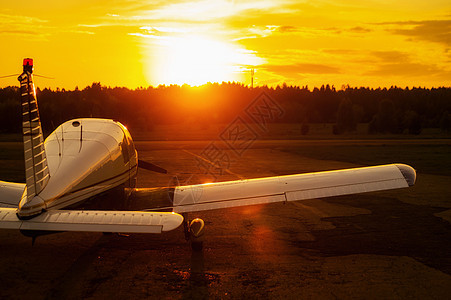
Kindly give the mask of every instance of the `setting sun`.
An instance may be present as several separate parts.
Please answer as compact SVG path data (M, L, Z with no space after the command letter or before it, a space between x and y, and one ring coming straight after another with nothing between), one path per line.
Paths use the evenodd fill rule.
M157 50L157 54L151 52L151 56L149 70L149 77L154 85L161 84L188 84L194 86L204 84L208 82L242 81L242 72L260 61L253 53L239 48L236 46L204 37L192 35L192 36L172 37L158 41Z

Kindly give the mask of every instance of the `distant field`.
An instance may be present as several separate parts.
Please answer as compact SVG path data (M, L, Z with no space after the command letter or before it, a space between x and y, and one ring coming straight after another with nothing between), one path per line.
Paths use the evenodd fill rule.
M21 142L5 142L1 141L0 144L0 180L6 181L21 182L25 182L24 156L23 151L23 146Z
M405 142L397 144L395 139L393 143L387 144L383 141L377 144L369 145L360 145L357 143L353 145L312 145L307 145L296 149L288 148L284 151L293 152L305 156L317 159L332 160L355 163L361 165L373 165L391 163L404 163L413 166L418 172L422 173L451 176L451 141L445 140L437 144L431 144L426 140L419 144Z
M419 135L370 135L366 134L367 124L360 124L356 132L339 135L332 135L333 124L311 124L308 135L301 135L301 129L299 124L267 124L265 129L260 128L255 124L245 124L253 133L256 141L252 143L252 148L272 148L316 159L348 162L363 165L370 165L397 162L409 164L416 168L419 172L431 174L451 176L451 135L445 134L437 129L426 129ZM155 144L162 149L176 149L180 148L201 150L212 141L220 141L219 145L226 146L221 140L221 134L228 128L228 124L216 125L201 127L194 124L186 124L186 126L176 125L158 125L153 127L151 131L131 132L135 141L164 141ZM0 180L24 181L22 138L21 134L0 134Z
M423 129L420 135L398 134L382 134L368 135L367 130L368 124L359 124L356 131L337 135L332 134L332 129L335 124L309 124L309 130L307 134L301 135L301 124L269 123L263 129L254 123L245 123L240 129L250 129L255 135L258 140L305 140L328 139L336 140L345 139L398 139L402 140L407 139L451 139L451 134L446 134L439 129L429 128ZM177 141L200 140L216 140L221 138L221 134L226 131L233 122L224 124L214 124L206 126L201 126L194 123L180 123L182 124L168 125L152 125L150 130L138 130L131 128L129 129L135 141ZM22 141L22 134L0 134L0 142ZM52 129L44 128L44 134L48 135Z
M447 134L438 129L424 129L420 135L396 134L386 134L368 135L367 130L368 124L359 124L356 131L339 135L332 134L332 129L335 124L310 124L308 133L305 135L301 135L301 124L278 124L280 123L269 124L263 129L257 125L252 123L246 123L239 129L251 129L258 139L278 140L283 139L303 140L318 139L400 139L423 138L451 138L451 134ZM227 130L229 124L214 124L207 126L201 126L194 124L186 123L188 124L168 125L154 125L151 131L135 131L131 128L131 133L135 140L211 140L220 139L221 133Z

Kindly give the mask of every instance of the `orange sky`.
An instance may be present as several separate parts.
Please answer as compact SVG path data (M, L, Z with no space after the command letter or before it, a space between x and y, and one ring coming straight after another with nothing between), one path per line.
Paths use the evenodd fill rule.
M451 2L442 0L359 1L355 0L327 1L274 1L270 0L232 1L211 0L187 1L94 0L86 1L10 1L0 0L0 76L21 72L21 62L24 57L32 57L35 61L35 73L56 78L52 80L36 78L36 86L72 89L76 86L81 88L99 81L104 85L134 87L175 83L196 85L208 82L237 81L250 85L250 69L255 68L255 84L277 85L283 83L308 86L312 88L323 84L361 86L424 86L428 87L451 86ZM0 86L17 85L15 78L0 79Z

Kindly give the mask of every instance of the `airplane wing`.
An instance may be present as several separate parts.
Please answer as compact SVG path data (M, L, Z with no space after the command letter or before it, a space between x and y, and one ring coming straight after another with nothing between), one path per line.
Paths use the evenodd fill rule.
M44 231L79 231L102 232L135 233L159 233L172 230L178 227L183 221L183 217L178 214L170 212L153 212L131 211L101 211L87 210L83 211L71 210L55 210L47 211L29 220L21 220L16 217L17 208L0 208L0 228L5 229L33 230Z
M359 193L386 190L412 186L415 182L416 176L415 170L411 166L400 164L385 165L332 171L292 175L205 184L176 187L173 192L169 194L172 198L172 210L177 213L182 213L215 209L250 205L266 203L292 201Z

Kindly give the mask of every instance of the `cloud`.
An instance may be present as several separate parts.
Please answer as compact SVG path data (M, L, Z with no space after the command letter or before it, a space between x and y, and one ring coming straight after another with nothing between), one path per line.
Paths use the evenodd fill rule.
M285 34L297 32L298 28L291 26L292 21L288 21L290 25L283 25L266 23L276 15L278 19L287 16L293 18L292 13L294 9L290 6L293 1L289 0L278 1L274 0L254 0L232 1L225 0L161 1L149 3L139 0L128 0L126 8L117 4L112 6L109 11L92 23L81 23L77 26L87 28L95 32L95 29L103 27L121 27L128 28L128 35L157 39L164 36L182 34L178 31L171 31L166 29L177 29L181 28L188 29L190 34L203 35L209 36L213 35L217 38L236 42L240 40L262 38L277 34ZM143 29L147 26L155 29L159 32Z
M321 51L325 53L342 56L347 55L356 55L361 53L361 50L351 49L336 49L332 48L334 49L322 49Z
M67 30L66 32L70 33L83 34L94 35L95 33L91 31L81 30Z
M253 36L266 37L270 35L275 31L278 30L279 26L271 25L267 25L263 27L252 26L252 27L248 29L249 32L253 34Z
M40 19L35 17L31 17L19 15L0 14L0 25L4 25L25 24L40 24L48 22L47 20Z
M336 74L341 73L340 69L335 67L320 64L306 63L295 63L297 64L283 65L268 64L260 66L260 68L264 69L271 72L278 74L288 75L299 74Z
M410 60L409 54L404 52L398 51L371 51L370 54L371 55L377 58L383 62L392 63L406 62Z
M92 28L96 28L108 26L113 26L113 24L109 23L102 23L98 24L79 24L76 26L83 27Z
M39 19L39 18L15 15L0 14L0 34L7 35L17 35L30 37L41 38L48 35L48 30L52 28L46 24L48 20Z
M350 28L349 31L356 33L367 33L373 31L370 29L359 26L355 26L357 27Z
M21 35L38 35L39 33L38 31L28 30L21 30L17 29L19 30L2 30L1 29L0 34L4 34Z
M385 76L383 77L392 76L403 76L414 77L431 76L445 74L443 73L448 72L439 68L435 65L429 65L411 62L401 62L397 63L392 63L382 64L378 65L376 69L370 71L365 73L364 75L375 76Z
M296 32L299 30L294 26L288 26L284 25L286 26L280 26L278 27L278 31L281 33L287 33Z
M276 1L268 0L233 1L219 0L199 0L197 1L183 1L176 3L161 3L150 8L141 7L133 12L127 18L131 20L172 20L181 22L185 20L196 22L211 21L254 11L269 10L267 9L275 8L280 5Z
M194 26L185 26L181 27L174 24L166 26L163 25L159 26L140 26L138 30L138 28L133 28L133 32L126 33L129 35L141 37L153 40L158 44L162 44L162 42L171 40L172 39L182 38L188 36L203 36L208 33L214 30L211 27L206 25Z
M447 46L451 46L451 20L427 20L423 21L392 22L376 23L379 25L390 25L395 28L389 28L386 30L392 33L409 37L413 40L415 39L443 44Z

